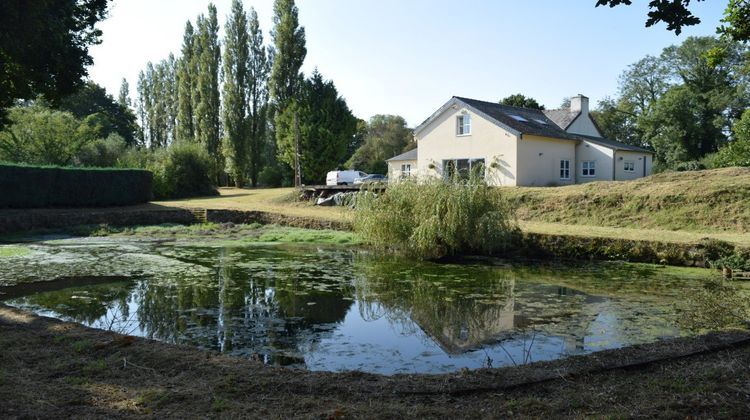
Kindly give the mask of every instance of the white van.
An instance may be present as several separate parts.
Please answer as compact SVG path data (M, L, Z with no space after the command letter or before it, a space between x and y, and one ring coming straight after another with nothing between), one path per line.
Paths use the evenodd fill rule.
M330 186L343 185L353 185L355 179L361 177L367 176L367 174L363 172L354 170L344 170L340 171L331 171L327 173L326 180L326 185Z

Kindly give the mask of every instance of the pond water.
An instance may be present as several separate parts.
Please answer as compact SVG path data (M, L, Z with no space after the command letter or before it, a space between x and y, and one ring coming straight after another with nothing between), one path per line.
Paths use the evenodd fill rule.
M443 264L379 257L355 249L271 244L242 245L131 240L119 238L82 238L36 242L27 246L29 251L0 259L0 285L70 277L69 284L87 284L70 287L60 282L2 297L9 305L89 326L261 360L269 364L330 371L357 370L389 374L450 372L464 368L497 367L552 359L682 335L675 325L674 302L697 288L712 272L641 265L608 263L567 266L544 263L483 264L477 263Z

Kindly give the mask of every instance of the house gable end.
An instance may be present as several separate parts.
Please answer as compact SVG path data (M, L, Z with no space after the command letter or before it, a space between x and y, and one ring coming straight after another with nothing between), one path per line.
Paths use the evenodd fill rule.
M495 119L478 109L456 97L453 97L414 130L414 135L418 137L418 136L434 122L440 118L444 113L452 109L463 108L479 116L502 129L517 137L521 136L521 132Z

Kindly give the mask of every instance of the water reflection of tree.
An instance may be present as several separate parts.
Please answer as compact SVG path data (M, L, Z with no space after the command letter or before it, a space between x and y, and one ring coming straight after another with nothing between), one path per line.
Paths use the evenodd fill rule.
M495 340L501 334L514 329L514 278L505 278L496 270L486 267L409 263L398 260L389 261L364 258L357 261L358 273L356 280L357 295L363 319L374 319L384 316L392 323L408 333L412 333L415 324L434 340L449 354L461 353Z
M299 357L294 357L300 346L310 346L312 341L320 339L312 330L316 325L342 322L352 303L353 291L345 276L334 275L350 265L340 260L341 255L325 253L308 255L308 260L300 260L299 255L280 250L272 255L262 252L216 249L214 256L214 274L200 277L153 280L139 284L136 297L141 328L149 337L172 342L183 342L202 347L240 354L259 353L267 362L283 364L303 362ZM257 262L249 267L241 263L248 261Z
M128 298L133 287L133 281L121 282L93 285L39 293L19 299L16 303L25 306L35 308L42 308L53 311L68 320L88 325L101 324L114 324L130 317L128 302Z

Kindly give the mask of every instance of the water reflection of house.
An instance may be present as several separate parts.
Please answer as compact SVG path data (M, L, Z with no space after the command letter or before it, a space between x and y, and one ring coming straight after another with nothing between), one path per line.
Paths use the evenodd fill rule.
M585 339L590 333L590 328L598 314L588 312L588 308L595 307L597 303L606 302L607 298L587 295L579 291L548 285L524 283L520 286L515 282L509 282L510 286L504 299L493 302L465 300L445 301L434 301L434 305L427 307L414 307L411 313L412 320L447 354L456 355L475 350L483 346L495 343L514 336L519 333L543 330L564 318L565 322L559 337L564 341L564 353L577 353L584 349Z

